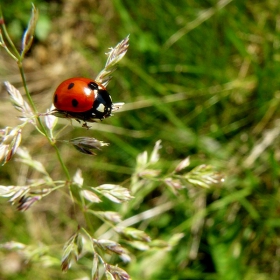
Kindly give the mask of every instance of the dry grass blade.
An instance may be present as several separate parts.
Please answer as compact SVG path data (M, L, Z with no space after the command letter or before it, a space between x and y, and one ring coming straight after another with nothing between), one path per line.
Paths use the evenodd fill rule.
M122 222L120 214L116 212L110 211L94 211L94 215L98 216L100 219L104 219L111 222L115 223L119 223Z
M73 139L69 140L69 144L70 142L76 149L82 153L90 155L95 155L95 154L92 150L96 149L101 150L99 149L103 146L108 146L109 144L102 141L100 141L94 138L88 137L80 137Z
M14 107L23 114L23 117L21 117L21 120L26 121L24 120L28 119L32 120L33 114L32 110L29 105L23 98L21 94L18 89L17 89L11 84L7 81L5 81L4 84L9 95L10 95L10 99ZM31 122L34 123L34 121Z
M77 185L78 187L82 188L84 180L84 178L83 178L81 169L78 169L75 174L73 178L73 183Z
M175 169L176 174L178 172L179 172L189 166L190 162L190 160L189 156L187 157L179 163Z
M97 254L95 253L94 252L93 261L91 275L91 279L99 279L99 273L98 269L99 259Z
M117 103L113 103L112 108L112 112L114 112L120 109L124 104L123 102L119 102Z
M19 147L21 140L21 132L22 130L18 127L16 127L10 131L8 130L10 129L6 129L6 133L5 138L4 136L2 142L0 145L0 161L2 164L3 165L9 161L16 152L18 147Z
M189 22L183 27L176 32L168 39L164 45L165 48L169 48L185 35L192 30L196 28L211 17L215 15L218 11L222 9L231 2L233 1L231 0L220 0L216 5L216 7L212 7L202 13L194 20L190 22Z
M106 279L109 280L116 280L116 279L107 269L105 272Z
M93 239L94 243L102 249L109 253L115 253L119 255L123 254L124 250L120 244L114 241L110 240L102 239L97 239L99 240Z
M22 41L22 49L21 56L24 57L24 56L30 48L32 44L34 35L35 29L39 14L39 12L33 4L31 17L27 28L27 29L24 34Z
M10 96L11 101L14 106L17 110L22 111L22 108L24 104L24 99L22 97L21 93L11 84L7 81L5 81L4 84L8 93Z
M126 271L122 269L117 266L115 266L107 264L106 267L106 275L107 279L114 279L125 280L129 280L131 279L129 275ZM107 273L111 275L108 277ZM110 277L112 276L113 278Z
M42 196L38 195L36 196L27 196L27 197L25 196L21 197L21 198L18 202L17 210L23 212L29 209L31 206L42 198Z
M197 186L208 189L215 184L219 184L225 181L224 175L214 170L213 166L203 164L203 165L198 166L193 169L189 172L182 176L185 179L191 184Z
M36 160L32 159L32 158L29 153L27 149L21 148L20 147L17 151L17 155L19 156L18 161L23 163L27 165L41 173L45 175L49 178L49 175L44 166L42 163Z
M116 70L116 66L119 61L123 58L127 51L129 46L128 42L129 40L129 36L126 37L126 38L119 43L116 47L112 48L111 49L109 53L107 53L108 58L106 64L104 68L98 75L95 80L100 83L104 85L106 87L111 78L111 74Z
M158 140L155 145L150 157L150 163L154 163L158 162L159 158L160 158L159 151L161 148L161 140Z
M84 198L93 203L100 203L102 201L96 194L91 191L87 190L82 190L80 193Z
M61 267L62 271L66 271L70 268L73 261L74 260L77 258L77 250L76 243L78 235L76 232L66 243L64 246L63 250L63 254L61 262Z
M132 227L120 228L121 227L117 228L118 232L122 234L124 236L129 239L146 242L151 242L151 238L143 231Z
M5 43L3 37L1 29L0 30L0 46L4 47Z
M132 195L131 197L129 190L121 186L112 184L104 184L92 189L96 190L106 197L110 200L116 203L121 203L127 201L128 201L134 197Z
M46 114L45 117L45 121L47 128L51 131L53 130L57 123L58 119L58 118L51 114L51 110L48 109Z

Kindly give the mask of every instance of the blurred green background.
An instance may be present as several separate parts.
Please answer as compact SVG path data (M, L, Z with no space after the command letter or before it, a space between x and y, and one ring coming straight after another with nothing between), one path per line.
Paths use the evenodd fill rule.
M225 182L206 191L198 188L188 188L175 195L163 184L159 184L136 201L136 206L127 211L122 210L126 218L167 203L171 206L159 215L137 225L154 239L172 240L176 234L185 234L173 249L136 252L130 265L118 264L130 273L133 279L224 279L280 279L279 159L280 43L280 4L278 0L255 1L251 0L202 0L150 1L106 0L38 1L34 2L40 13L34 44L24 64L28 85L39 111L44 112L52 104L52 94L59 83L67 78L75 76L95 77L103 67L108 49L130 34L130 46L107 88L115 102L125 102L124 109L87 131L76 123L66 129L61 138L89 136L111 143L94 157L88 157L63 144L59 147L72 175L80 167L88 184L94 186L104 183L127 184L135 169L136 156L146 150L150 152L157 140L162 139L161 159L159 166L163 174L170 172L184 157L191 156L191 167L207 163L225 175ZM48 255L53 256L48 266L37 254L27 263L24 256L15 252L0 251L0 279L88 279L90 264L75 265L67 274L61 272L59 266L59 251L75 226L71 216L71 207L63 195L54 193L26 212L21 214L2 197L0 208L0 242L17 241L40 249L40 256ZM43 163L54 178L64 179L57 160L47 141L30 126L23 133L23 144L35 158ZM21 36L30 18L31 2L14 0L1 5L9 32L20 48ZM1 185L20 185L39 175L14 160L0 169ZM15 62L1 48L0 57L0 81L7 80L22 91L22 86ZM17 124L17 113L9 102L6 91L2 88L0 95L1 128ZM102 205L104 209L119 209L111 205ZM67 122L59 120L60 127Z

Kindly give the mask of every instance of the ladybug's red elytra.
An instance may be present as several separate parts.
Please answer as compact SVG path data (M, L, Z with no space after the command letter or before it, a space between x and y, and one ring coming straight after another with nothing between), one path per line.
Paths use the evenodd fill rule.
M92 79L88 78L77 77L75 78L71 78L64 81L58 86L54 94L53 99L53 103L57 110L57 112L79 120L88 121L94 121L94 119L103 119L111 115L113 103L110 95L107 91L105 87L101 84Z

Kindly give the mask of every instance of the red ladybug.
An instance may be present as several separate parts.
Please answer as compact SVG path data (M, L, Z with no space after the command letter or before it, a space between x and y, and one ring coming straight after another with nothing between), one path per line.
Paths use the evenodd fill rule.
M76 77L78 78L71 78L64 81L59 85L54 94L53 99L54 106L56 107L56 115L62 117L67 117L74 118L80 120L92 122L96 119L103 119L108 117L111 115L113 103L110 95L107 91L105 87L101 84L92 79L86 78Z

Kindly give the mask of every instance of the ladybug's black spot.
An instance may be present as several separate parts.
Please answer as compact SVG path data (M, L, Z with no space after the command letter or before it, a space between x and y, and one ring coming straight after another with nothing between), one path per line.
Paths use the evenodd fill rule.
M79 103L76 99L72 99L72 105L73 107L77 107Z
M89 88L93 90L94 90L98 89L98 85L94 82L89 82L88 85Z
M57 103L58 100L56 99L58 99L57 94L55 94L54 99L54 103Z
M70 83L68 86L68 90L69 90L74 87L74 83Z

